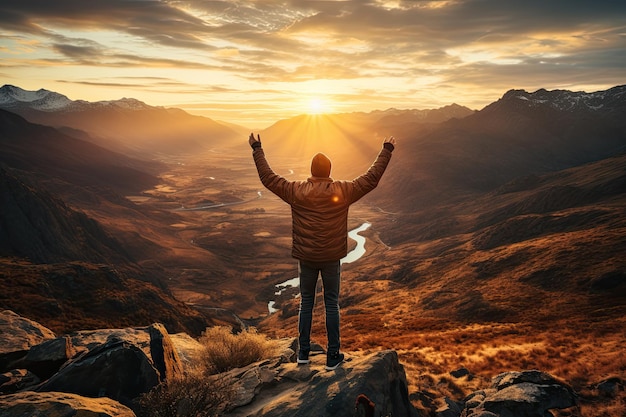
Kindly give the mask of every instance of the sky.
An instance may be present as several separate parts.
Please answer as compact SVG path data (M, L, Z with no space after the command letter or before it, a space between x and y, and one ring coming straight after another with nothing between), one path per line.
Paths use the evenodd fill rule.
M0 84L12 84L27 90L45 89L61 93L73 100L101 101L132 97L154 106L176 107L217 120L235 123L248 127L264 128L276 121L304 113L369 111L389 109L432 109L455 103L479 110L512 89L535 91L539 88L594 92L626 83L626 0L456 0L270 1L262 0L206 1L145 0L0 0Z

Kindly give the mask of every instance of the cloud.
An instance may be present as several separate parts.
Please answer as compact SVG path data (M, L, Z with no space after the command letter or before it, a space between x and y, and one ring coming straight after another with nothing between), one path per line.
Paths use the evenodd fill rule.
M103 51L102 52L102 48L97 45L85 45L63 44L53 44L52 49L69 58L72 58L81 61L92 59L101 55Z
M619 1L594 2L553 0L549 2L533 0L527 1L512 0L505 2L493 0L438 1L215 1L95 0L88 1L71 0L59 2L20 2L0 8L0 25L15 31L44 35L64 27L121 32L157 45L169 47L205 50L225 41L232 43L232 47L265 50L275 54L279 52L313 54L334 58L336 54L368 58L357 50L352 53L337 46L344 39L359 39L366 50L375 55L391 55L424 50L433 55L438 51L478 43L487 45L514 42L521 38L579 31L586 34L593 26L623 28L626 4ZM332 41L317 44L315 39L325 39Z
M592 2L584 0L368 0L359 1L259 0L210 1L153 0L66 0L57 2L35 1L3 2L0 6L0 26L7 34L0 38L0 54L5 57L21 55L2 67L32 62L117 68L176 69L189 71L194 78L199 70L225 74L229 80L240 79L242 84L237 90L258 90L262 84L284 85L283 91L296 92L295 84L321 80L345 82L345 90L333 92L354 98L367 86L374 84L387 90L382 95L407 101L443 93L453 97L452 90L509 88L512 84L527 88L578 85L586 79L608 84L618 84L626 67L626 2L611 0ZM18 47L17 38L33 40L28 50ZM391 79L397 79L397 87L391 87Z
M0 5L0 26L28 33L41 33L40 21L47 26L75 28L82 28L120 31L145 37L150 39L166 32L171 40L180 39L183 45L194 38L188 34L201 30L205 25L204 21L170 5L165 2L153 0L91 0L87 2L76 0L64 0L56 2L36 1L23 1Z

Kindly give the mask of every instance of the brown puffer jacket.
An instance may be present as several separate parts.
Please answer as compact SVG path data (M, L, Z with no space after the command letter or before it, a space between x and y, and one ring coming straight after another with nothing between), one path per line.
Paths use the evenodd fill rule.
M301 260L320 263L341 260L347 253L347 223L349 206L374 189L381 178L391 158L391 151L383 148L373 164L366 173L351 181L336 181L328 177L311 177L305 181L289 181L273 172L266 159L262 147L253 150L253 155L260 179L264 186L290 205L292 210L292 257Z

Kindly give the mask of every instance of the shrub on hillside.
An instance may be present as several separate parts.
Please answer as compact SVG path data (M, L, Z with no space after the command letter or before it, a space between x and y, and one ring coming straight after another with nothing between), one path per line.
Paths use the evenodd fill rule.
M258 332L253 328L234 334L230 328L221 326L208 328L200 338L200 342L207 348L204 355L204 365L209 373L214 374L224 372L236 368L243 367L255 362L272 357L277 352L277 346L276 342L269 339L264 335Z
M232 387L224 379L213 377L209 378L200 371L196 371L183 377L165 381L155 387L149 392L139 397L135 411L138 417L218 417L232 396Z
M234 334L230 328L224 327L214 327L206 330L200 339L205 349L202 362L197 364L194 369L182 377L166 381L153 388L150 392L142 395L137 401L135 411L138 417L212 417L220 415L233 395L232 384L224 377L213 375L232 369L245 366L257 361L271 357L277 352L277 343L257 332L254 328Z

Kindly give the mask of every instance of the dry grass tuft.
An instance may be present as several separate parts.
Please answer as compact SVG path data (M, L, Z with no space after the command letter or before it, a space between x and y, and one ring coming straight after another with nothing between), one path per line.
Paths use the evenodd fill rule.
M276 354L277 350L277 343L263 334L258 333L254 327L234 335L230 328L222 326L216 326L206 330L200 338L200 342L207 348L204 357L204 365L208 373L213 374L224 372L236 368L243 367L255 362L265 359L270 358Z
M272 357L277 351L278 343L259 333L253 328L234 334L229 327L220 326L207 329L199 339L205 348L202 361L191 371L183 377L166 381L158 385L154 389L140 397L136 405L136 414L140 417L211 417L220 415L233 394L231 385L224 376L214 375L236 368L245 366L260 360Z

